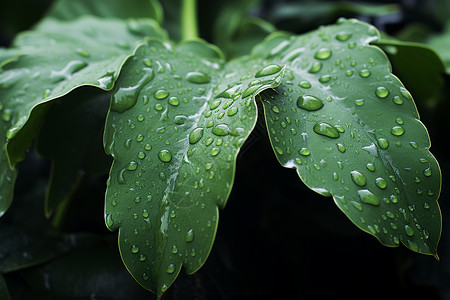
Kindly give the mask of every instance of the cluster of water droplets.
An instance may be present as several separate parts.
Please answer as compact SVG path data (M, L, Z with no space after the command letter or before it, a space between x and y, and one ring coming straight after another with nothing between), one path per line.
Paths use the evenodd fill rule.
M376 210L380 217L370 220L362 218L356 221L363 229L375 235L388 244L392 241L398 245L402 239L412 249L418 251L427 251L429 234L421 225L421 221L417 219L416 205L407 205L406 196L398 187L404 179L393 171L388 171L382 163L377 167L380 156L392 146L399 148L408 143L414 150L420 148L416 141L403 142L408 139L406 115L398 109L405 105L409 107L412 102L411 96L405 88L391 83L381 84L373 86L373 82L381 81L372 70L378 63L371 56L366 63L360 63L349 56L345 56L349 49L362 50L365 46L360 44L362 40L352 31L341 31L334 35L320 34L322 41L334 40L346 46L344 56L339 47L318 46L314 42L307 40L312 46L313 60L301 57L309 46L306 42L302 47L295 49L287 42L282 52L285 61L292 61L294 72L286 71L286 79L282 84L284 92L279 92L279 97L274 96L266 102L269 130L275 151L287 167L303 168L315 181L314 185L320 184L334 186L328 179L342 183L343 191L333 195L339 205L351 215L364 210L372 211ZM364 97L355 98L351 104L346 104L357 117L359 110L367 110L366 105L392 105L400 114L391 120L382 121L391 124L389 130L380 130L376 127L368 133L356 127L361 122L358 116L355 120L349 113L348 120L344 121L331 116L324 110L330 102L348 102L348 97L333 95L333 88L348 88L353 80L373 91ZM357 155L364 153L367 158L367 166L363 168L355 168L349 153ZM416 183L420 182L421 177L431 177L431 167L425 162L423 170L416 171ZM360 149L355 148L361 138L361 134L370 136L371 144ZM325 151L321 150L315 155L315 149L311 148L312 140L323 140ZM323 188L312 188L319 193L329 196L330 192ZM295 74L295 70L299 66L306 71L306 75ZM378 32L372 27L368 27L368 34L373 37ZM422 208L426 210L430 208L429 202L424 200ZM299 171L301 176L307 184L311 179ZM331 176L327 178L321 170L331 170ZM324 152L332 155L327 158L320 157ZM434 195L433 191L428 190L427 195ZM420 188L416 193L425 194ZM350 190L354 190L356 195L352 196ZM332 166L337 162L337 170ZM328 162L331 156L333 162ZM388 209L385 213L379 211ZM352 147L352 152L347 151Z

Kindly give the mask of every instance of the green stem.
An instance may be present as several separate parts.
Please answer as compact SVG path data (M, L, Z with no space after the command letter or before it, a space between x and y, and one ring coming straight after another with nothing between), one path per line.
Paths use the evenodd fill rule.
M197 19L196 6L196 0L182 0L181 23L181 27L182 39L186 40L190 39L194 39L198 37Z

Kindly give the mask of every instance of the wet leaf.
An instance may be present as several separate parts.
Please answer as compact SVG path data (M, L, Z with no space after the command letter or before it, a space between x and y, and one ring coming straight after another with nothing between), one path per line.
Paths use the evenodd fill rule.
M353 20L341 20L337 25L325 27L306 35L291 38L275 35L256 49L255 53L266 56L270 62L287 64L285 80L275 91L264 93L263 101L269 135L275 154L283 166L296 169L303 182L309 187L320 194L333 197L336 204L360 229L374 236L387 246L398 246L401 242L413 251L435 255L441 231L441 215L437 200L440 193L441 176L438 163L429 151L430 143L426 129L420 121L412 97L399 80L391 74L390 64L384 53L368 43L378 40L378 33L375 28Z
M0 215L4 213L11 203L13 184L16 175L13 166L19 161L23 159L25 150L30 144L40 123L48 108L47 103L64 95L77 87L85 85L93 86L106 90L111 89L118 74L123 61L131 54L135 46L141 42L145 36L152 36L158 38L164 38L165 34L152 20L131 20L127 21L105 20L100 20L93 17L86 17L70 22L63 22L52 19L45 20L33 31L27 32L18 36L14 43L14 48L1 51L0 74L0 98L3 99L0 105L0 114L2 118L0 128L0 133L3 139L0 160L2 167L0 179L1 192L0 199ZM7 166L11 164L11 171Z
M175 279L183 265L188 273L193 273L202 266L209 254L216 234L218 218L218 207L223 209L230 193L234 177L236 158L240 148L254 127L257 115L254 95L265 89L277 86L281 81L283 68L273 65L264 67L259 60L237 61L224 67L221 53L207 56L196 54L210 52L211 47L203 43L181 45L173 49L168 45L151 40L147 45L138 48L135 55L126 62L113 93L110 110L106 124L105 149L114 159L108 182L105 209L105 221L110 230L119 230L119 246L124 263L132 275L141 285L161 295Z
M125 2L121 0L95 0L97 1L81 0L74 1L70 0L58 0L51 8L47 15L61 20L73 20L86 15L92 15L104 18L121 18L125 19L132 18L150 18L155 20L161 24L163 12L160 3L156 0L129 0Z
M441 95L444 84L443 75L445 72L445 66L443 62L435 51L427 45L418 43L408 42L392 39L382 39L375 44L383 49L387 55L393 67L393 73L400 78L402 82L414 96L415 100L425 105L436 99Z

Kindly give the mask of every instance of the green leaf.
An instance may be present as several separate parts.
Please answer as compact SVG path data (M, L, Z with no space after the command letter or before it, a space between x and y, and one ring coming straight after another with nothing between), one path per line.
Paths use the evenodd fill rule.
M224 69L220 54L208 56L196 54L209 52L200 49L210 47L197 41L197 51L192 43L179 45L173 50L170 45L151 40L147 45L137 48L136 55L126 61L115 88L105 129L105 150L114 157L106 192L105 219L109 230L119 230L119 246L124 263L135 279L146 288L156 292L160 296L175 279L183 264L188 273L193 273L203 265L211 249L217 229L218 209L225 206L233 183L236 158L240 148L255 125L257 114L253 96L265 89L275 87L280 83L284 70L277 66L270 66L256 73L262 67L261 62L250 59L233 62Z
M270 140L277 158L283 166L296 169L303 182L309 187L320 194L333 197L336 204L360 229L375 236L383 245L396 246L401 242L414 251L435 255L441 231L441 215L437 200L440 193L441 177L438 163L429 151L430 143L426 129L419 119L415 105L410 94L391 72L389 61L381 50L368 44L378 39L378 33L375 28L354 20L341 20L337 25L324 27L314 32L282 41L279 34L257 48L254 52L265 57L273 63L287 63L285 81L274 91L263 94L263 103ZM277 46L273 50L274 38Z
M75 90L52 105L42 125L36 144L37 151L42 157L52 159L52 165L46 197L45 210L46 215L50 216L54 210L63 205L69 200L79 182L88 171L107 170L105 162L109 160L100 157L94 161L89 158L93 151L92 145L97 143L101 146L101 135L108 106L108 95L97 89L84 87Z
M58 243L56 239L38 234L30 230L25 230L18 227L1 224L0 229L0 237L2 241L0 248L0 254L3 258L0 262L0 273L5 273L23 269L40 264L49 260L64 250L64 245Z
M71 0L57 0L48 13L47 16L56 18L62 20L72 20L87 15L92 15L104 18L120 18L124 19L133 18L150 18L155 20L161 24L163 15L161 4L156 0L129 0L125 1L119 0L98 0L94 1L86 0L79 0L75 1Z
M7 160L13 166L25 156L25 150L29 145L47 109L47 103L66 94L77 87L85 85L93 86L106 90L111 89L124 61L137 45L147 36L152 36L156 38L166 38L165 34L152 20L139 20L133 19L128 21L100 20L93 17L86 17L70 22L63 22L52 19L44 20L35 30L18 35L13 48L2 51L0 66L0 96L2 100L0 111L2 117L0 134L9 139L3 141L0 162L2 166L0 184L2 191L0 199L0 215L4 213L11 203L15 171L9 170Z
M374 44L382 48L387 55L393 66L394 73L401 79L403 83L414 96L416 100L420 103L426 104L440 96L444 85L442 76L445 72L445 66L440 58L434 50L428 46L420 43L405 42L393 39L382 39Z
M436 35L430 38L427 43L438 52L445 64L447 74L450 74L450 22L448 22L443 33L441 34Z
M16 59L2 66L0 77L0 97L4 100L4 107L12 112L11 121L13 125L6 135L10 140L7 146L8 153L12 166L23 158L25 149L29 146L35 130L47 108L39 106L64 95L79 86L88 85L97 87L107 90L111 88L123 62L138 44L147 36L151 36L164 39L165 35L153 21L132 19L126 22L113 20L102 20L92 17L85 17L71 22L63 22L52 19L48 19L39 25L36 30L19 35L14 44L13 53L22 53ZM28 121L27 127L23 128Z

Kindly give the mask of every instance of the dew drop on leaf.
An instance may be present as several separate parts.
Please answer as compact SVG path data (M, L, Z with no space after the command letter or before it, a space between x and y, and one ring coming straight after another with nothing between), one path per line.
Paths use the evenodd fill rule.
M205 84L210 82L210 77L203 73L199 72L189 72L186 76L186 78L189 82L197 84Z
M366 183L366 177L360 172L356 170L352 171L351 172L351 177L353 182L357 185L361 187L365 185Z
M133 245L131 249L131 252L135 254L139 252L139 250L140 250L138 246L134 245Z
M303 82L302 80L299 84L300 87L307 89L311 88L311 86L310 82L309 82L305 80Z
M386 139L382 138L379 138L377 141L378 144L380 148L384 150L388 148L389 144L389 143Z
M169 104L173 106L178 106L179 104L180 103L178 98L176 97L170 97L168 101Z
M352 37L352 33L348 32L341 32L337 34L336 37L337 40L343 42L348 40Z
M317 59L323 60L327 59L332 55L332 51L328 48L322 48L316 52L314 56Z
M403 127L399 126L395 126L391 129L390 133L396 136L399 136L403 134L405 131L405 129Z
M189 140L190 144L194 144L198 142L203 136L203 127L196 127L189 135Z
M132 171L136 170L138 165L137 164L135 161L130 161L128 165L127 164L127 169L131 171Z
M389 92L387 88L381 86L376 89L375 93L377 97L382 99L386 98L389 94Z
M414 229L408 225L405 225L404 228L406 235L410 236L410 237L414 235Z
M310 111L314 111L318 110L324 106L323 102L318 98L314 96L308 95L303 95L305 96L300 96L297 101L297 106L300 108Z
M158 154L158 156L161 161L166 163L171 161L172 160L172 156L171 151L163 149L165 150L161 150Z
M309 156L310 154L310 150L307 148L304 147L299 150L299 154L303 155L304 156Z
M230 134L230 129L227 124L218 124L212 129L212 133L218 136L224 136Z
M322 68L322 63L318 62L314 62L308 71L310 73L315 74L313 73L318 73Z
M160 100L167 98L169 96L169 92L165 90L161 89L160 89L156 91L155 91L153 95L155 99Z
M370 191L366 189L362 190L357 191L361 201L361 202L375 206L379 206L380 204L378 197L377 197Z
M171 274L174 273L175 269L175 266L173 264L169 264L168 268L167 269L167 273Z
M283 68L278 65L274 64L270 65L269 65L256 72L255 77L258 78L266 76L272 75L278 72Z
M187 231L185 237L185 241L188 242L192 242L194 239L194 231L195 230L191 229Z
M387 187L387 183L386 180L380 177L376 179L375 182L378 187L382 189L385 189Z
M313 131L318 134L332 138L339 138L340 136L340 134L336 128L328 123L324 122L319 122L321 123L316 123L313 127Z

